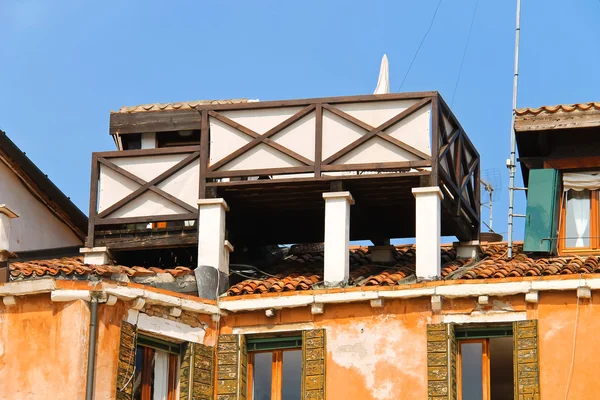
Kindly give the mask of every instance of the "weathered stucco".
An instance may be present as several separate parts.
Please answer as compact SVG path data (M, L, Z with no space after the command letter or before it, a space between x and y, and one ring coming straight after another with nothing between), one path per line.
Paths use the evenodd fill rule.
M331 400L363 399L368 400L405 399L427 399L426 324L439 322L447 315L484 316L527 314L528 319L539 319L539 347L541 394L543 399L563 399L571 376L569 399L596 398L594 364L600 357L600 348L588 344L600 327L600 308L595 300L581 300L578 313L575 291L542 293L538 303L526 303L523 294L499 298L490 296L488 305L479 305L476 298L462 299L444 299L442 313L432 313L430 298L386 300L381 308L372 308L368 301L349 304L330 304L325 306L323 314L312 315L309 307L275 310L275 316L268 318L263 310L223 316L218 325L221 333L271 332L276 330L325 328L327 353L326 372L326 399ZM0 399L82 399L85 393L89 312L88 304L81 300L63 303L51 302L49 293L16 298L16 306L0 306ZM131 302L119 301L111 307L100 303L96 375L96 399L114 399L120 324L129 314ZM215 345L217 323L208 315L185 313L176 318L170 317L168 307L149 306L141 311L155 318L172 319L204 332L203 337L204 344ZM573 339L576 315L579 319L575 347ZM570 374L573 348L575 356L573 370Z

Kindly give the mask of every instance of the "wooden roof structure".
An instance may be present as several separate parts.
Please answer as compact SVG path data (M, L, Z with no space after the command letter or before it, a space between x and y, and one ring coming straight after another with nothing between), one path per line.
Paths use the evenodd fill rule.
M479 232L479 154L446 103L437 92L422 92L258 102L259 101L194 103L192 107L172 107L126 108L137 112L111 113L110 134L122 136L148 132L200 131L198 146L191 146L93 153L88 246L106 245L114 248L133 249L140 245L153 247L193 245L196 239L192 222L180 229L156 228L141 241L131 224L159 224L165 221L195 221L198 216L196 200L200 198L224 198L232 209L227 214L227 227L230 240L234 245L315 242L323 241L324 207L323 192L349 190L357 202L351 209L351 239L382 243L391 238L415 237L415 202L411 189L422 186L439 186L443 192L442 234L465 240L477 239ZM165 165L150 173L149 166Z

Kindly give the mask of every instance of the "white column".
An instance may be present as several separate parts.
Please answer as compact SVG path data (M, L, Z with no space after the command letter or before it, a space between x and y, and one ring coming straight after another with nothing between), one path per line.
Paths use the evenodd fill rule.
M110 263L111 259L110 253L107 247L103 246L101 247L81 248L80 253L84 255L84 263L90 265L105 265Z
M326 286L336 286L346 283L349 278L349 244L350 222L350 206L354 204L354 200L350 192L345 191L343 192L334 192L322 193L325 200L325 228L324 259L324 280Z
M10 220L19 217L15 212L11 210L4 204L0 204L0 251L10 251Z
M435 279L441 275L441 251L440 247L441 235L441 202L443 195L438 186L430 187L413 188L412 192L416 200L416 274L418 279Z
M233 247L225 238L226 229L225 224L225 213L230 210L224 199L219 198L217 199L202 199L198 201L199 212L198 233L198 267L195 273L200 297L214 299L216 295L221 293L227 290L228 277L229 273L229 253L233 251Z

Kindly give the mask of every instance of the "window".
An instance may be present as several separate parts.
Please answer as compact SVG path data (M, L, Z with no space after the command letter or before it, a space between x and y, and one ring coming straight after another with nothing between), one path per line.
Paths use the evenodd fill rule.
M300 400L302 391L301 385L302 369L302 337L282 337L274 338L247 338L248 358L248 400Z
M495 329L456 331L458 347L457 368L458 398L464 400L502 400L514 399L513 352L513 345L512 328L500 328Z
M157 146L159 148L181 146L200 145L200 130L187 130L185 131L179 131L157 132L156 136Z
M177 392L179 369L179 360L180 346L153 338L142 336L138 336L135 357L135 372L133 378L133 400L176 400Z
M561 250L580 249L600 249L600 236L598 220L600 213L598 207L599 191L586 189L580 190L570 189L564 192L562 199L561 227L560 234L561 239L560 246Z

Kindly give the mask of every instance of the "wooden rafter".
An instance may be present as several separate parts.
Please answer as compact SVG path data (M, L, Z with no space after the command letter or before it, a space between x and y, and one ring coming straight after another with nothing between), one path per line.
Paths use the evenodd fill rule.
M305 157L289 149L270 139L270 137L280 132L306 116L314 110L316 106L313 104L304 108L263 134L259 134L252 130L228 118L223 115L213 111L209 111L209 115L214 118L253 138L250 142L243 146L209 167L208 171L215 171L233 160L243 154L262 143L271 147L308 166L314 166L313 162Z

